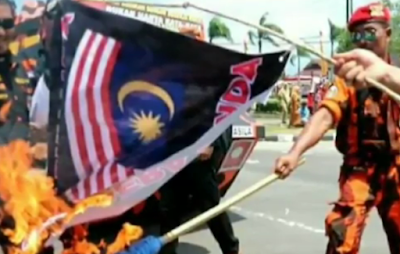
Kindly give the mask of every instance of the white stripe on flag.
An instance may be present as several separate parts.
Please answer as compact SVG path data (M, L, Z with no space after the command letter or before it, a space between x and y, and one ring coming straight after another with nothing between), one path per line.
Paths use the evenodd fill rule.
M109 187L118 182L125 180L134 171L128 172L126 168L113 162L119 150L119 146L115 144L118 137L113 128L113 121L110 109L110 103L107 99L109 95L109 85L108 78L112 73L112 60L119 51L120 45L113 39L88 30L85 33L78 47L71 69L68 81L67 95L66 100L66 122L71 153L77 175L80 181L77 185L67 191L67 195L74 200L79 200L99 192Z
M79 137L84 139L85 146L86 150L86 155L80 155L83 156L87 156L87 158L83 158L84 161L87 160L90 166L84 165L86 170L87 174L91 174L95 170L101 167L96 149L94 142L94 133L93 128L96 123L91 121L90 116L95 112L89 112L89 100L93 100L92 87L91 78L90 76L94 74L95 75L103 76L102 73L97 73L98 63L95 63L95 57L98 52L100 43L102 39L102 36L94 35L93 42L89 45L90 51L85 59L84 66L82 76L78 85L79 114L75 115L81 119L77 121L81 124L83 128L83 137ZM106 126L103 127L107 128Z
M81 40L75 53L75 56L70 70L70 74L68 78L66 95L65 106L65 113L66 123L71 155L75 168L78 178L83 179L86 175L83 163L79 154L80 154L75 129L75 121L74 117L72 113L72 96L76 81L77 77L77 71L82 60L83 53L88 43L89 37L93 34L89 31L86 31Z

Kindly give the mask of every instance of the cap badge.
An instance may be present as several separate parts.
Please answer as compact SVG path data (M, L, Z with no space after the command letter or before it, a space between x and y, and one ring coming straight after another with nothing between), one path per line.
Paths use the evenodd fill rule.
M380 17L384 16L384 9L382 5L372 5L374 6L370 6L370 15L373 17Z

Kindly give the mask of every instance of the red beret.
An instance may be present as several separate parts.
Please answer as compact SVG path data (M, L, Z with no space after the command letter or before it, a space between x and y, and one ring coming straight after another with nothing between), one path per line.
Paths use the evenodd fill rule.
M365 6L363 6L357 9L352 15L348 24L348 30L351 31L357 24L373 21L379 21L389 23L391 19L390 9L384 6L380 3L372 3Z

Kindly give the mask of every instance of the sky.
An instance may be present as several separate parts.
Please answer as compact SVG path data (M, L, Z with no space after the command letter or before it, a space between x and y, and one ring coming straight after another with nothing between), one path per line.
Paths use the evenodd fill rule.
M341 26L346 26L346 0L248 0L244 1L234 0L190 0L191 3L197 5L213 10L219 11L234 17L254 24L258 24L260 17L267 12L269 13L268 18L269 22L277 24L284 30L285 34L293 38L307 38L306 41L313 42L312 46L320 49L319 40L320 32L322 32L323 49L324 53L330 55L331 51L331 46L329 40L329 29L328 18L336 25ZM231 45L222 39L215 41L215 43L228 48L243 52L243 41L248 39L247 34L250 28L231 20L221 19L227 24L231 31L233 39L237 45ZM203 18L207 29L208 22L215 16L198 10L189 9L188 11L192 14ZM378 0L353 0L353 9L355 10L359 7L374 2ZM288 64L285 72L289 75L294 75L298 72L297 61L295 61L295 65ZM179 4L186 0L152 0L153 3L174 3ZM258 53L258 46L249 46L249 53ZM264 51L273 51L275 48L267 43L264 47ZM306 58L301 59L301 69L311 60ZM288 44L281 42L286 46Z
M268 18L269 22L279 25L284 31L286 35L296 38L306 38L306 41L310 41L315 42L319 41L320 32L322 32L324 42L323 47L323 52L330 55L329 30L328 19L338 26L345 26L346 20L346 0L247 0L243 1L235 0L189 0L193 4L198 5L212 10L216 10L237 18L257 25L260 18L265 12L269 12ZM215 44L238 51L243 51L243 41L247 39L247 32L252 29L234 21L221 19L227 24L231 31L234 43L233 46L222 39L215 41ZM201 17L204 21L206 31L208 23L215 15L192 9L182 11ZM135 2L140 2L145 3L180 4L188 0L135 0ZM354 10L360 6L377 1L378 0L353 0ZM297 73L297 67L289 64L286 69L286 73L290 75ZM249 53L257 53L257 47L249 45ZM275 49L266 43L264 47L264 51L271 51ZM306 58L301 60L301 66L304 67L310 60ZM21 5L22 0L16 0L17 6ZM319 44L312 44L313 47L319 48ZM285 42L282 46L288 46Z

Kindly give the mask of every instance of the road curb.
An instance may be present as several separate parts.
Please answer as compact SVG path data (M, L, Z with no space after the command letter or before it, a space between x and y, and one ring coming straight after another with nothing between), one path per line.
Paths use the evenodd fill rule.
M299 135L287 134L277 134L275 135L267 135L264 137L259 139L260 141L279 142L293 142L297 140L298 136ZM327 134L329 135L325 135L322 139L322 141L334 141L335 139L336 134Z

